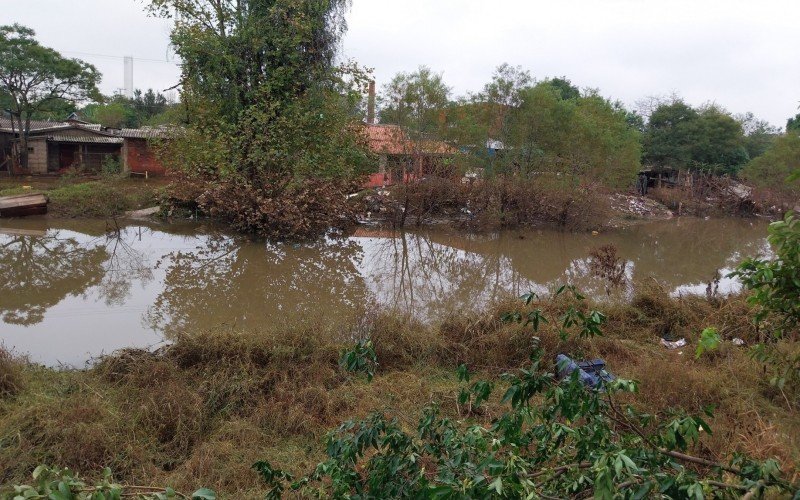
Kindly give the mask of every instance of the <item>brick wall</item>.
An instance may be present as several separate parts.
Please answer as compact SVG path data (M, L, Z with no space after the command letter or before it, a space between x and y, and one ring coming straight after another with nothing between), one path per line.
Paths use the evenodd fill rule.
M164 175L166 172L164 167L156 158L146 139L138 139L126 138L123 152L125 159L125 167L129 172L143 174L146 172L150 175Z

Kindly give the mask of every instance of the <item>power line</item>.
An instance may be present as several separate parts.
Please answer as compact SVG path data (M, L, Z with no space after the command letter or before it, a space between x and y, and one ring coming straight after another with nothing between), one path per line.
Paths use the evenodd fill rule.
M93 57L109 58L113 59L124 60L126 56L120 56L104 54L89 53L85 52L73 51L61 51L68 54L72 54ZM146 58L140 58L135 56L132 58L136 61L139 61L161 63L176 65L176 66L180 64L178 62L165 60Z

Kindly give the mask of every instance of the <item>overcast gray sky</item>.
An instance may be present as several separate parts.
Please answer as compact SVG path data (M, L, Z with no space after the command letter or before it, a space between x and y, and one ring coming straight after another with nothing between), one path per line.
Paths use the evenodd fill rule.
M631 105L644 96L676 92L694 105L714 101L735 113L750 111L780 127L796 112L800 99L800 0L403 0L354 0L342 54L374 69L379 85L399 71L411 71L422 63L441 73L456 95L479 90L497 65L504 62L525 67L538 79L565 75L580 87L596 87L607 96ZM169 22L145 16L142 0L1 0L0 23L18 22L35 29L41 42L74 57L80 57L96 65L104 75L102 90L108 94L123 86L123 55L135 56L134 77L135 87L164 89L176 84L179 71L168 48Z

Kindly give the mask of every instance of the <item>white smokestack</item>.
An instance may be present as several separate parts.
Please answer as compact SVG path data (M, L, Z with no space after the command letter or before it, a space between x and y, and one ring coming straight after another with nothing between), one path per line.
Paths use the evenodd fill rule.
M124 95L128 98L132 98L134 94L133 77L133 56L124 56Z

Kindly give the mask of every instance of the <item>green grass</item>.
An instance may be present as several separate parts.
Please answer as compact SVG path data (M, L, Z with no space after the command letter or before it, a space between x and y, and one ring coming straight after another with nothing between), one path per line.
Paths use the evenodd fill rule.
M14 187L0 190L0 197L7 196L19 195L24 194L28 194L37 191L35 191L21 187Z
M38 192L46 194L50 200L48 212L51 216L71 218L101 218L119 216L128 211L151 207L158 204L163 182L151 182L135 179L125 179L109 177L96 180L86 180L62 178L49 182L34 180L31 189L22 188L28 181L17 181L9 180L0 185L0 196L6 196Z

